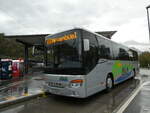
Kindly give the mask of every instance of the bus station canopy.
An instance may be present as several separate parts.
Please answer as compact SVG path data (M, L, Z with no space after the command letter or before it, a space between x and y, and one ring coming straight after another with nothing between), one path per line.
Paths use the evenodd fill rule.
M5 38L14 39L18 42L24 44L25 45L32 46L37 45L41 46L44 45L45 37L46 36L50 34L32 34L30 35L6 35L4 36ZM111 39L111 37L118 31L101 31L99 32L95 32L97 33L110 39Z
M4 38L16 40L18 42L23 44L24 46L24 65L25 69L24 67L25 70L24 70L26 74L28 73L29 61L29 52L28 48L29 48L35 45L38 46L39 49L43 48L41 49L44 51L43 49L45 40L45 36L49 35L47 34L35 34L33 35L4 35ZM43 55L44 57L44 54Z
M3 37L10 39L15 39L16 41L25 45L32 46L37 45L41 46L44 45L45 37L46 36L49 34L34 34L32 35L6 35Z

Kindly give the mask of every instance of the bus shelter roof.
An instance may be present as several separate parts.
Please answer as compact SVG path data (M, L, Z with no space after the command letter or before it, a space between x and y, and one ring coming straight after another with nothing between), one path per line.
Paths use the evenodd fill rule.
M10 39L15 39L16 41L25 45L31 46L38 45L40 46L41 44L41 46L44 45L45 37L46 36L49 34L32 34L30 35L6 35L3 37Z
M32 34L30 35L6 35L4 36L5 38L14 39L18 42L24 44L25 45L32 46L37 45L41 46L44 45L45 37L46 36L50 34ZM98 32L95 32L106 37L110 39L111 39L111 37L118 31L102 31Z

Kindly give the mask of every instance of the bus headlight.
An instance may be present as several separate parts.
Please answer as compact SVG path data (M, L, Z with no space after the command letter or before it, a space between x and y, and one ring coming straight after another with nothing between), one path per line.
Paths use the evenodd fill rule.
M76 79L78 80L73 80L71 81L69 86L72 88L78 88L82 86L83 82L83 80L81 79Z

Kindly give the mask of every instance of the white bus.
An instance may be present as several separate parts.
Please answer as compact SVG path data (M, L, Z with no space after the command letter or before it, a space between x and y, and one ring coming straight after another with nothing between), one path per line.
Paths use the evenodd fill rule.
M79 28L75 28L77 29L72 29L67 31L58 33L53 35L50 35L45 38L45 42L47 50L47 65L45 69L45 79L44 90L52 94L67 96L79 98L85 98L96 93L101 91L105 89L109 91L113 86L126 80L136 75L139 69L138 64L138 55L136 51L115 42L114 42L107 38L96 33L93 33L87 30Z

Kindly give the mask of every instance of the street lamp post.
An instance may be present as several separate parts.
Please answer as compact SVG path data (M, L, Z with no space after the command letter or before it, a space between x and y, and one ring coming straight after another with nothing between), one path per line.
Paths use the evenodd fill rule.
M149 10L148 10L150 7L150 5L146 7L147 13L148 24L149 34L149 43L150 41L150 28L149 15Z

